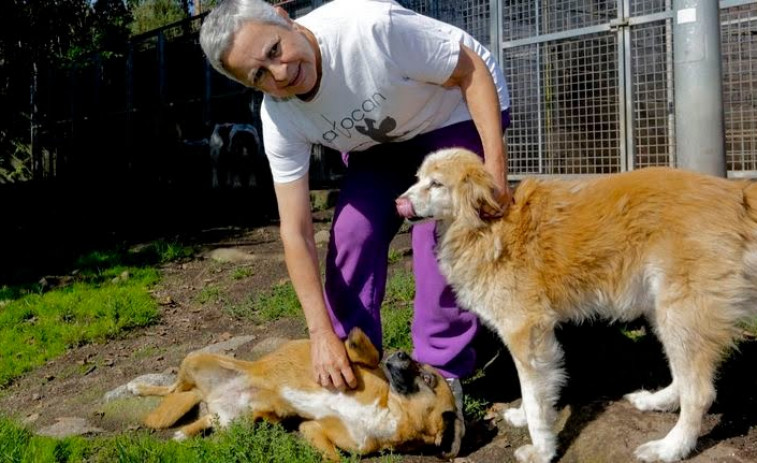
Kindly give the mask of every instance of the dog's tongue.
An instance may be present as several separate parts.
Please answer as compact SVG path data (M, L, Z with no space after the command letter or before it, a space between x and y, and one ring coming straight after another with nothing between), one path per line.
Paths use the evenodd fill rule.
M414 212L412 204L408 198L401 197L396 200L396 208L399 215L404 218L411 218L415 216L415 212Z

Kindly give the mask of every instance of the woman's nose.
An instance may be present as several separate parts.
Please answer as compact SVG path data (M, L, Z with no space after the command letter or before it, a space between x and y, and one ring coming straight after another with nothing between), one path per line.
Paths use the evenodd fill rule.
M268 69L276 83L287 83L287 68L285 64L271 64Z

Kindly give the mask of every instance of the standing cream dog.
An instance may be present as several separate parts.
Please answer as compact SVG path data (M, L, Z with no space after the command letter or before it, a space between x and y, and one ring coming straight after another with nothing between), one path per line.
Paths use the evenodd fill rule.
M553 334L557 324L570 320L579 321L597 316L613 320L630 320L644 315L654 328L665 349L673 379L670 385L654 393L642 390L625 396L638 410L681 410L678 422L664 438L646 443L636 449L636 458L645 461L672 461L684 458L695 448L703 417L716 396L712 380L721 357L739 333L738 322L757 315L757 186L666 168L653 168L585 180L524 180L515 192L514 203L503 218L483 221L478 214L483 204L498 207L492 196L493 183L477 155L461 149L448 149L431 154L420 167L417 183L399 198L396 206L402 215L440 220L440 237L437 251L442 271L456 291L460 304L473 311L498 332L514 358L522 390L522 407L505 411L505 419L514 426L528 425L532 443L515 451L520 462L548 462L556 456L555 405L565 374L562 368L563 353Z

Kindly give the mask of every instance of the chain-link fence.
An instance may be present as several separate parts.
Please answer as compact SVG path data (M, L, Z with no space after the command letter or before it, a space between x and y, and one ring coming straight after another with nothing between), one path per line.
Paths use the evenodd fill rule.
M468 30L479 40L498 52L510 87L513 123L507 135L513 179L528 175L561 175L607 173L654 165L675 165L675 105L672 0L399 0L402 5ZM114 177L128 182L211 186L208 140L216 124L248 124L259 130L258 108L261 96L232 82L210 69L201 52L196 36L202 19L198 17L134 38L128 51L117 57L97 57L72 69L41 72L39 131L34 144L38 169L44 176L71 177L85 181L112 182ZM727 164L730 176L757 176L757 0L720 0L724 108ZM278 3L296 19L321 4L322 0L290 0ZM315 179L328 180L338 174L338 168L328 163L323 150L316 150Z
M673 0L504 0L502 25L503 65L508 78L513 102L513 125L508 135L511 169L515 177L533 174L556 175L605 173L658 165L675 165L675 99L673 55ZM724 107L727 167L730 176L757 176L757 90L757 0L720 1ZM711 107L701 111L718 111Z

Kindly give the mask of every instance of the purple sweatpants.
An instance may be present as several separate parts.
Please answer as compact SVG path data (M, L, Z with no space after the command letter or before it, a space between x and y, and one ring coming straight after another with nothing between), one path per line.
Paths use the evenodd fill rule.
M378 145L364 151L349 153L347 170L340 191L335 211L326 262L325 285L325 298L336 334L343 338L355 326L361 327L377 347L381 348L382 333L380 313L387 278L389 245L404 220L396 212L395 199L414 183L416 172L426 154L442 148L463 147L483 155L480 137L472 121L466 121L420 135L409 141ZM470 344L478 329L478 317L457 307L454 293L440 273L434 252L437 241L434 222L428 222L412 227L413 267L416 286L413 321L411 331L414 348L413 356L417 361L435 366L445 377L464 377L472 373L476 355ZM510 124L509 111L502 113L503 130Z

